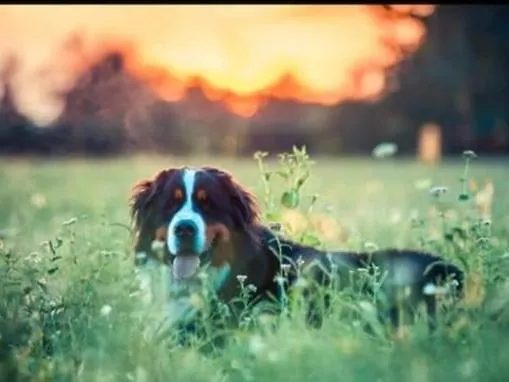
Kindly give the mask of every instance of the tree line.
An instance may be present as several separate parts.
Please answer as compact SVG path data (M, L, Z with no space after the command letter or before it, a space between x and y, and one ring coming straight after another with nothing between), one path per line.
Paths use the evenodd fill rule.
M0 154L68 155L117 155L141 151L184 155L196 153L242 155L251 155L255 150L286 151L294 145L306 145L311 153L338 154L367 154L382 140L397 143L401 153L415 154L419 129L430 121L440 126L443 134L443 150L445 154L456 154L465 149L492 154L509 153L509 117L506 105L509 98L508 58L509 50L509 27L505 21L509 16L509 9L501 5L442 5L427 20L427 38L418 51L387 72L387 77L398 84L397 88L376 102L349 101L333 106L308 105L290 101L272 100L252 118L245 119L228 112L223 105L207 100L199 88L190 89L187 97L179 102L166 102L147 86L127 71L123 52L111 50L82 74L70 90L61 95L65 105L62 113L49 127L38 127L19 111L14 100L12 86L12 70L5 70L1 79L4 89L0 104Z

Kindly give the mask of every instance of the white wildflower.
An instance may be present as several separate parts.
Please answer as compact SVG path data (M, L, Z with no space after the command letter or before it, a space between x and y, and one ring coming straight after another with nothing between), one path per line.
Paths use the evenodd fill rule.
M374 251L378 249L378 247L375 243L371 242L365 242L364 245L365 250L370 251Z
M478 363L475 359L471 358L471 359L464 361L461 365L460 363L459 370L461 375L466 378L468 377L472 377L478 370Z
M201 309L204 305L204 302L200 295L196 293L192 293L189 298L189 304L193 307L197 309Z
M299 277L294 284L294 288L299 289L303 289L309 286L309 282L304 278L303 277Z
M402 219L402 213L398 210L394 209L390 211L389 218L389 222L392 224L398 224Z
M31 202L35 207L40 208L46 205L46 200L45 196L39 193L36 193L32 195L30 199Z
M62 225L67 226L72 225L76 223L78 219L75 217L73 217L63 222Z
M207 272L203 270L200 270L197 275L198 279L202 281L202 282L206 282L209 276Z
M419 217L419 210L415 209L411 209L409 213L410 220L416 221Z
M144 252L139 252L137 253L136 253L135 257L137 258L135 259L141 260L145 260L147 258L147 254Z
M281 267L283 272L286 273L290 270L291 266L290 264L282 264Z
M147 382L149 379L149 375L148 373L143 367L139 366L136 368L135 381L138 382Z
M374 305L368 301L363 300L358 303L359 304L359 308L365 313L369 315L375 316L376 314L376 309Z
M425 179L421 179L417 180L414 184L414 187L419 190L423 190L428 189L430 188L432 184L432 180L429 178L423 178Z
M100 310L100 314L103 316L107 316L111 313L112 309L112 307L110 305L106 304L107 305L103 305Z
M397 149L398 149L396 144L388 142L385 142L378 145L373 149L372 154L374 157L379 158L384 158L392 156L397 153Z
M238 281L242 284L244 284L245 280L246 282L247 276L245 275L237 275L236 277Z
M432 196L437 197L438 197L444 194L448 191L447 187L441 186L438 186L431 188L429 191Z
M462 155L464 159L472 159L477 158L477 154L474 151L470 150L465 150Z
M327 203L324 208L325 212L331 214L335 213L335 207L331 204Z
M160 240L153 240L151 244L151 249L154 251L158 251L164 249L165 245L165 242Z
M272 363L276 363L280 358L280 357L279 353L274 350L272 350L267 353L267 360Z
M275 277L275 280L277 284L281 286L282 284L283 286L286 281L286 279L282 276L279 275Z
M489 243L489 238L487 237L482 237L478 238L476 242L480 245L484 245Z
M34 264L39 264L42 262L42 258L40 254L36 252L32 252L27 256L27 260L33 263Z

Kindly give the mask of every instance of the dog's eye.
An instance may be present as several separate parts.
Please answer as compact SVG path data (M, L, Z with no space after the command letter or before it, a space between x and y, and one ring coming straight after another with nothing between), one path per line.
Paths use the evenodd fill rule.
M183 198L183 191L179 188L178 188L174 190L173 197L175 201L181 201Z
M208 198L207 192L205 190L201 189L197 191L196 197L198 201L204 203L202 202L207 202Z

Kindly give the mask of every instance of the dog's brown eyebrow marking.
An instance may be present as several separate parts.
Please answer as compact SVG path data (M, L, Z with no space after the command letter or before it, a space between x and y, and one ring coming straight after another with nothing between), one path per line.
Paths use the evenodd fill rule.
M155 233L155 240L164 241L166 241L166 237L167 231L166 227L162 226L158 228Z
M203 201L207 200L207 192L203 189L199 189L196 196L199 201Z
M183 197L183 192L180 188L176 188L173 193L173 195L174 199L179 200L181 200Z

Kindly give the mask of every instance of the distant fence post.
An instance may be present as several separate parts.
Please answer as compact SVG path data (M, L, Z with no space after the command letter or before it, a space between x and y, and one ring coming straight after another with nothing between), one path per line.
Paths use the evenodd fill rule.
M420 161L427 164L434 164L440 161L442 153L442 132L440 127L436 124L432 123L428 123L423 126L420 130L419 134L418 149L418 156Z

